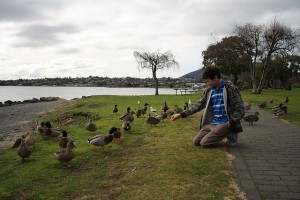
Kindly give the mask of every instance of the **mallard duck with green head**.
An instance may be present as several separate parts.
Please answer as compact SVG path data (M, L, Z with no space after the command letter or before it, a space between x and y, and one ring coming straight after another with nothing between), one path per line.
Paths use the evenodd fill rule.
M93 151L96 151L96 147L99 146L101 146L104 151L104 146L112 142L113 140L113 135L106 135L108 136L101 135L97 135L95 136L94 136L88 139L87 142L93 145Z
M269 109L271 109L273 113L274 114L279 111L282 110L283 104L281 103L277 106L273 106Z
M109 132L109 135L113 135L114 141L119 144L120 143L120 139L122 135L121 130L119 128L113 127L112 127Z
M287 114L287 106L283 106L281 109L274 113L275 115L278 119L282 119L285 114Z
M46 122L44 127L45 129L44 128L45 135L46 137L53 138L57 137L61 135L61 131L52 127L52 124L50 122Z

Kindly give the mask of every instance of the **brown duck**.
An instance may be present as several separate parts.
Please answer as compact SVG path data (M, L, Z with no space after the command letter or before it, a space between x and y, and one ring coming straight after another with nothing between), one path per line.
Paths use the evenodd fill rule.
M154 117L156 118L163 122L163 120L167 118L168 116L169 115L165 112L161 113L158 115Z
M36 139L34 135L32 134L34 133L30 133L26 136L25 141L26 145L29 147L33 147L34 148L35 147Z
M175 113L180 113L184 110L183 109L178 107L178 105L175 105L174 107Z
M45 131L45 126L44 128L45 124L46 123L42 122L39 124L38 120L36 123L37 128L36 126L36 128L38 133L41 133L39 134L43 135Z
M174 111L170 110L167 110L166 112L169 117L172 117L170 116L174 115Z
M170 109L169 108L167 105L166 101L165 100L163 107L162 105L162 110L165 112Z
M23 162L27 161L24 159L27 158L27 160L28 160L31 154L31 151L27 146L25 142L25 136L22 136L22 139L19 147L17 151L18 155L22 158L22 162Z
M92 121L90 118L89 121L85 128L86 128L86 131L87 129L90 133L91 135L91 133L96 131L97 129L97 128L96 124L92 123Z
M62 138L59 143L59 146L62 148L67 148L67 146L69 139L67 137L67 132L68 131L64 130L62 132Z
M130 107L128 107L127 110L127 112L122 115L119 119L123 120L124 121L128 121L133 122L134 120L134 116L132 115L136 113L133 111L132 112Z
M160 119L154 118L156 117L151 117L151 115L149 114L145 121L147 122L145 123L151 124L152 127L152 125L156 126L156 124L160 123Z
M251 104L250 102L248 105L245 105L245 110L247 111L251 110L252 105Z
M132 123L129 121L123 121L122 128L125 130L123 131L128 131L132 129Z
M253 125L253 122L257 122L259 119L259 113L257 112L253 113L255 114L248 115L243 118L246 122L249 122L249 124Z
M114 106L113 113L117 113L118 111L117 104Z
M185 110L189 109L188 103L186 102L185 102L183 110L184 109Z
M146 103L145 102L144 107L141 111L141 115L143 115L143 116L147 113L148 105L150 104Z
M136 116L139 117L140 117L142 113L142 109L139 108L136 113Z
M12 147L11 146L12 149L15 148L19 147L22 141L22 139L21 138L17 138Z
M259 106L259 108L263 109L264 108L268 105L267 104L265 101L263 104L262 102Z
M65 162L66 164L73 159L74 155L72 149L76 147L75 145L75 141L71 140L69 140L67 144L67 147L65 149L61 149L61 150L53 154L56 156L57 160L61 162L64 166Z

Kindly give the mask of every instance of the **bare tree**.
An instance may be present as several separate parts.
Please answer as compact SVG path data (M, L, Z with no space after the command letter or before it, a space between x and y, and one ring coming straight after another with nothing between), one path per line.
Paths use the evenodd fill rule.
M168 51L164 53L156 52L151 53L149 52L141 52L135 51L134 54L134 58L135 56L137 63L138 61L138 67L143 69L144 68L151 69L153 78L155 82L155 95L158 95L158 79L156 74L158 70L167 69L171 68L172 67L178 67L179 65L177 61L175 61L175 59L171 51Z
M243 26L236 26L234 30L234 33L241 38L243 45L241 45L241 49L240 50L247 55L248 65L246 65L250 67L250 73L252 85L252 93L255 93L257 88L258 83L258 76L256 71L257 67L257 62L258 58L262 55L262 49L261 45L262 41L263 26L249 23L248 23Z
M280 23L275 19L274 19L271 24L265 27L263 34L263 58L262 73L259 82L259 84L255 92L255 93L260 94L262 90L264 79L265 81L266 73L267 71L271 61L272 56L274 56L277 54L287 54L292 53L292 52L295 48L295 47L299 45L299 32L298 30L294 31L290 28Z

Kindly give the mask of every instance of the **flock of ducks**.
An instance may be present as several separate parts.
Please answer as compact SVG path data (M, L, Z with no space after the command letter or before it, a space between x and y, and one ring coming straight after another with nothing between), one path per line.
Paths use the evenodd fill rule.
M73 148L76 148L75 140L68 138L68 134L66 130L61 131L52 127L52 124L49 122L42 122L40 123L36 122L36 129L38 133L43 137L41 138L53 139L62 136L58 143L60 150L54 153L56 158L64 167L68 166L69 161L71 161L74 157ZM21 158L23 163L29 160L32 152L35 148L36 139L32 132L27 134L28 135L23 135L22 138L18 138L13 145L12 148L17 148L17 153ZM108 135L96 135L89 138L87 142L93 146L92 150L96 151L97 147L101 147L101 149L104 149L104 146L114 141L119 144L121 140L122 133L120 128L114 127L109 129ZM165 101L161 113L158 113L156 109L150 106L150 112L144 121L148 124L156 126L158 124L168 117L172 116L175 112L180 113L183 109L175 105L174 111L170 110L170 109ZM128 131L132 129L132 123L134 120L134 114L139 117L146 115L148 108L149 104L145 103L143 108L139 108L136 112L132 111L130 107L127 107L127 111L122 115L118 118L123 122L121 126L124 131ZM96 123L95 125L91 119L89 119L87 124L84 128L92 134L98 130ZM116 104L112 111L113 115L118 113L118 105ZM188 109L188 103L185 103L184 109ZM189 104L191 104L191 100L189 100ZM139 100L137 104L140 104Z
M278 105L270 107L271 110L273 115L275 116L279 119L283 118L284 115L287 114L287 105L286 107L283 103L285 103L286 105L289 101L289 98L288 97L284 97L286 98L282 101L284 102ZM249 123L249 125L253 125L253 123L258 121L259 119L259 112L255 112L252 114L250 114L244 117L243 120ZM259 109L262 109L267 107L267 103L266 101L258 105ZM251 109L252 105L251 103L247 105L245 105L245 109L248 113ZM271 105L274 101L274 99L270 99L269 102Z
M74 155L73 148L76 148L75 141L69 138L66 130L61 131L53 128L50 122L41 122L40 125L37 121L37 132L44 138L55 138L59 136L62 136L58 144L61 149L54 154L58 161L62 163L63 166L73 159ZM156 126L158 124L168 117L172 116L175 113L179 113L188 108L189 104L192 104L190 99L189 102L184 104L184 108L181 108L176 105L174 107L174 111L171 110L167 104L167 102L164 102L161 113L158 113L156 109L150 106L150 112L144 121L148 124ZM114 141L120 144L122 134L121 129L116 127L111 127L107 135L96 135L91 137L86 141L93 146L93 151L96 151L96 147L100 147L104 150L104 146ZM36 139L32 132L27 134L28 135L23 135L22 138L18 138L15 142L12 148L17 148L17 154L22 158L22 162L26 162L32 154L32 151L35 147ZM122 127L124 131L128 131L132 129L132 123L134 120L134 114L138 117L144 116L147 112L149 103L145 103L143 109L139 108L136 112L132 111L130 107L127 107L127 111L122 115L118 118L122 121ZM283 102L276 106L272 106L271 109L274 115L278 118L280 118L287 113L287 107L283 103L288 103L289 101L288 97L286 97ZM254 112L253 114L249 114L242 119L247 122L251 125L259 120L259 112ZM85 128L91 134L98 130L96 124L95 125L90 118ZM248 113L251 110L252 104L249 104L244 107ZM113 109L113 114L118 114L118 107L116 104ZM268 105L265 101L264 103L260 104L259 108L264 108ZM270 99L269 103L273 103L274 99ZM140 103L138 100L138 104Z
M59 130L52 128L51 122L41 122L39 125L37 121L37 130L44 139L45 137L53 139L59 136L62 136L58 144L61 149L54 154L57 160L61 162L64 167L68 162L72 160L74 156L73 150L71 149L76 148L75 141L69 138L66 130L59 131ZM31 156L32 152L35 147L36 139L32 132L26 135L22 135L22 138L17 138L11 149L17 148L17 153L22 159L23 163L29 160L30 155ZM92 145L95 152L97 146L103 147L108 144L115 140L119 143L121 137L121 133L120 128L112 127L109 132L108 136L98 135L91 137L86 141ZM97 128L95 124L94 125L90 119L85 129L91 132L96 132Z

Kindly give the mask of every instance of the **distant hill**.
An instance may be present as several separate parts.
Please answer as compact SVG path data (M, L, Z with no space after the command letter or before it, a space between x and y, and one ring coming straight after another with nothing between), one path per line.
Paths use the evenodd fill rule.
M196 70L192 72L186 74L180 77L181 78L190 78L199 79L202 75L202 69L198 69L200 70Z

